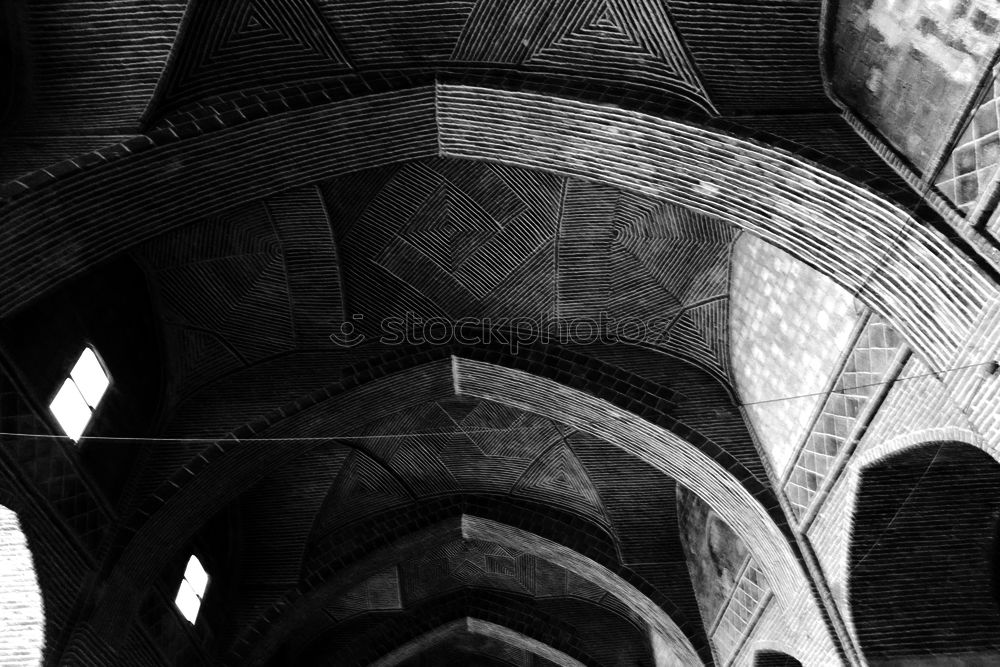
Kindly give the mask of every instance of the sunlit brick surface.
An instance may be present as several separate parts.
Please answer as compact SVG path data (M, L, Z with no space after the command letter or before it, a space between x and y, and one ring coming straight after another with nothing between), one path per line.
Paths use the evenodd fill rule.
M15 513L0 505L0 664L12 667L33 667L40 664L43 639L43 608L32 557Z
M883 390L882 383L890 381L891 366L901 342L897 333L880 317L876 315L871 317L856 341L834 385L823 401L823 405L800 452L784 489L797 517L801 519L822 487L826 478L837 463L842 450L853 432L859 416L872 399Z
M785 470L809 426L809 419L822 397L813 395L824 391L839 358L843 355L857 317L852 297L828 279L774 247L747 233L738 239L734 250L731 302L731 336L734 380L742 402L778 474Z

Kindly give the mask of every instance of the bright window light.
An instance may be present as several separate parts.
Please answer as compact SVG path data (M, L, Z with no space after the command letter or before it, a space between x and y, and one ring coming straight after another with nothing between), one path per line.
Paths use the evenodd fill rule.
M175 604L184 616L193 625L196 621L203 597L209 581L209 577L197 557L192 555L189 560L175 600Z
M110 383L108 376L92 347L86 347L57 394L50 404L50 409L64 431L73 441L79 440Z
M50 405L51 410L68 436L75 441L79 439L90 420L93 412L71 378L67 378Z
M92 348L86 347L71 372L70 377L76 384L80 392L91 408L95 410L110 383L108 377Z

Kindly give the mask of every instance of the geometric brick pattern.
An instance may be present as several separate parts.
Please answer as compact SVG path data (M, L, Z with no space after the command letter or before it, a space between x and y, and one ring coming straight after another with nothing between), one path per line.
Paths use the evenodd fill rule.
M332 483L316 522L316 536L328 534L336 528L388 509L409 504L413 499L455 492L510 495L575 510L603 524L610 522L593 482L553 422L502 405L457 397L447 400L423 404L414 409L402 411L345 435L354 438L371 438L351 455Z
M512 2L480 0L473 11L452 56L455 61L519 64L577 76L582 74L601 79L639 78L663 87L675 88L704 105L704 91L662 4L631 0L563 0L553 3L543 3L538 0L519 0Z
M879 315L872 315L857 339L835 383L829 392L786 481L784 489L796 517L801 520L808 511L831 471L836 467L844 447L855 428L855 424L867 405L880 391L882 383L889 381L892 363L902 342L898 334Z
M328 614L336 620L343 620L357 614L375 611L397 610L402 608L400 596L400 589L398 569L394 567L374 575L346 593L326 608Z
M225 214L159 237L144 245L139 252L154 277L162 308L162 316L172 349L171 357L177 360L174 382L176 392L203 383L215 376L294 347L294 320L288 292L288 282L284 254L267 209L258 203L234 209Z
M358 397L364 400L355 408L348 410L333 410L330 414L331 417L338 413L344 418L350 420L351 411L360 408L363 404L364 408L364 413L358 412L358 418L364 414L368 414L368 420L371 421L374 416L372 413L374 407L371 399L374 392L378 393L391 386L396 384L395 382L385 382L381 384L384 385L382 390L379 389L379 382L374 380L371 385L371 389L368 389L368 382L366 381L364 386L360 387ZM257 450L261 453L268 452L281 453L282 456L288 456L287 450L293 450L297 447L301 451L303 446L299 444L288 443L288 448L284 447L276 448L270 443L259 445L253 442L241 443L233 449L234 454L243 454L236 458L243 458L252 454ZM292 414L295 410L290 410L283 413L284 419L279 418L276 416L271 418L272 427L287 432L296 432L302 434L306 434L311 431L308 429L304 431L299 427L305 424L299 424L298 426L289 420L295 416ZM376 439L376 442L380 442L379 447L379 451L372 450L372 454L379 459L386 460L389 458L385 454L392 454L391 449L395 449L403 451L409 448L399 447L397 443L390 446L383 442L384 439ZM198 470L204 468L204 472L195 477L196 482L202 484L212 484L209 480L210 476L209 471L214 468L211 463L207 467L198 464L192 463L193 469ZM441 393L446 393L453 390L451 382L452 374L446 365L443 370L447 377L446 384L447 389L443 388L436 390ZM415 382L407 382L402 385L397 385L399 389L403 392L400 396L404 396L413 392L415 388ZM314 425L310 428L317 428L316 433L331 432L329 429L324 429L322 423L310 417L309 421ZM378 368L369 364L365 364L362 378L367 380L371 378L372 370ZM467 409L462 406L452 406L451 414L460 415L464 412L471 414ZM215 465L215 469L219 471L225 470L227 475L231 471L240 466L225 465L220 468ZM428 359L428 354L434 351L432 347L431 349L421 353L421 356L417 358L424 362ZM296 404L300 407L296 408L300 410L305 406L312 404L314 401L308 403L301 399ZM400 361L396 361L388 368L394 368L398 370L401 366ZM498 451L499 442L489 445L494 451ZM661 405L664 396L667 394L662 390L657 390L661 397ZM439 409L438 411L444 419L449 416ZM198 510L194 507L188 507L187 511L197 512ZM416 389L418 395L425 396L427 395L420 390ZM462 378L461 382L464 387L467 381L467 378ZM344 429L339 429L333 433L345 433ZM331 395L328 390L323 393L327 397ZM322 404L313 407L318 408L325 408ZM282 420L288 422L287 427L282 424ZM434 436L433 429L427 429ZM443 350L447 358L448 350ZM182 483L182 486L188 486L188 483ZM236 491L226 491L226 493L233 493ZM144 511L149 512L146 508L144 503ZM200 480L199 479L204 473L204 478ZM262 471L262 474L269 474L265 471ZM393 358L398 358L398 355L394 355ZM454 421L451 427L454 430ZM356 373L361 373L360 368ZM438 400L444 400L443 396ZM341 404L345 407L348 404ZM259 431L265 434L266 431ZM427 368L432 367L427 364ZM390 403L395 402L390 399ZM327 398L322 399L326 402ZM349 429L345 432L350 433ZM291 427L291 431L287 430ZM413 431L405 431L411 433ZM245 462L249 463L249 459ZM574 355L574 358L579 355ZM137 543L137 540L132 541ZM579 377L582 378L581 374ZM390 379L386 378L387 381Z
M760 441L779 477L784 473L793 461L796 449L808 430L811 418L821 399L817 394L825 390L849 342L858 317L856 302L841 286L778 248L751 234L742 234L734 246L731 296L731 328L734 383L748 418L752 421Z
M167 72L159 85L160 104L172 109L186 102L208 98L213 94L330 76L350 71L349 65L326 25L309 0L248 1L226 0L195 0L189 7Z
M940 191L966 215L970 215L977 207L982 196L994 181L1000 159L1000 133L997 128L1000 121L1000 82L995 68L970 114L969 123L948 155L935 184Z
M727 604L717 620L711 636L722 665L729 665L735 656L743 640L751 630L752 624L770 598L769 586L761 571L752 558L748 557L738 578L737 583Z
M215 382L299 354L323 355L333 348L325 333L354 313L377 317L411 310L423 316L522 315L586 316L598 312L666 321L651 356L684 355L704 370L690 388L670 375L670 363L633 358L622 372L565 348L536 346L517 357L487 345L325 358L305 392L284 388L288 403L252 397L269 412L219 442L146 448L151 472L128 490L137 501L110 541L107 526L116 523L79 474L74 450L15 441L0 462L37 493L67 539L98 572L71 576L84 590L72 609L73 635L52 643L55 658L102 665L101 644L120 662L209 663L205 646L226 647L244 618L272 621L301 588L336 578L335 565L355 564L437 512L480 505L553 540L595 536L599 546L579 546L669 612L697 609L684 565L673 474L712 500L741 536L705 522L709 550L745 540L756 552L726 579L712 638L726 662L735 660L772 593L785 603L796 595L762 580L782 571L808 596L785 521L747 436L724 416L731 405L702 386L730 378L730 255L736 225L746 225L891 314L936 363L960 345L990 286L960 279L971 269L932 233L865 188L790 155L721 121L706 128L687 122L719 100L738 111L755 84L751 75L779 58L801 94L787 106L828 110L814 45L819 13L816 1L721 3L701 20L694 2L630 0L478 0L398 7L359 0L191 1L168 59L173 28L143 24L135 51L116 45L98 79L111 80L123 65L143 70L129 101L103 129L121 132L136 98L149 99L150 71L161 77L145 122L176 118L135 139L30 175L8 187L2 236L15 247L0 296L6 314L43 291L141 240L140 258L152 276L169 365L165 420L175 401L213 392ZM476 613L549 643L586 664L649 663L647 630L631 589L612 601L605 579L547 567L545 555L483 540L455 539L388 569L374 568L308 622L307 657L330 664L376 658L448 620ZM814 493L839 456L851 446L845 423L878 398L850 394L855 383L882 377L896 346L872 326L854 350L795 459L793 479ZM192 540L212 551L213 583L201 628L182 623L169 600L176 560ZM637 114L642 97L676 97L682 118ZM893 282L926 263L930 296ZM231 619L218 621L226 600L242 587L246 597ZM778 76L761 76L762 97L776 98ZM902 238L900 256L879 266L881 252ZM782 8L788 22L760 39ZM2 405L6 423L31 412ZM420 20L421 10L441 8L442 21ZM683 622L683 634L699 640L705 629ZM532 661L522 652L503 654L516 665ZM180 15L174 2L164 22L176 27ZM40 580L51 576L54 561L38 566ZM121 14L146 19L126 0ZM725 425L708 426L711 404ZM57 67L43 60L41 82ZM992 139L974 135L986 155ZM791 25L805 40L780 35ZM605 102L631 96L622 109ZM134 58L154 41L153 56ZM425 572L408 582L414 562Z
M662 323L654 333L650 327L648 341L691 357L719 377L727 377L726 324L727 261L734 230L702 216L594 184L481 162L440 159L411 162L389 175L384 170L337 179L322 185L341 259L347 302L351 311L363 315L365 323L377 323L387 316L412 312L421 317L554 317L567 322L580 317L597 323L602 313L621 323L632 317Z

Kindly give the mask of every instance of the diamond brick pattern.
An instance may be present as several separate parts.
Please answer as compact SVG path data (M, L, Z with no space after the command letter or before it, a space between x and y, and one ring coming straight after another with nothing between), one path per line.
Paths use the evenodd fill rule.
M729 664L742 641L750 629L752 622L769 597L769 585L755 562L750 557L746 564L729 601L722 613L711 637L724 664Z
M1000 80L996 77L1000 70L994 69L991 80L985 87L966 128L957 141L941 170L935 184L941 192L967 215L971 214L977 207L983 195L994 181L1000 161L1000 134L998 127L1000 120ZM991 230L995 235L998 230Z
M860 334L834 386L828 395L796 461L784 489L798 519L805 515L839 458L847 439L852 433L860 413L879 390L879 384L889 380L890 365L903 341L882 317L873 315Z

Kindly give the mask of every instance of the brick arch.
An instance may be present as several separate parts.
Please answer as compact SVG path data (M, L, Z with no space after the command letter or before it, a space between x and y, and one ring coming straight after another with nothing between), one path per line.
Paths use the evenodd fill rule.
M592 519L581 516L569 510L531 499L482 493L459 493L420 499L403 508L394 508L324 533L316 531L309 538L299 577L306 582L317 575L321 578L342 568L356 563L385 547L385 536L403 537L426 533L436 526L446 527L450 533L470 528L459 521L466 516L472 516L555 542L628 578L633 575L621 570L623 559L616 536ZM660 601L661 595L655 594L642 579L634 578L629 580L647 595ZM305 590L295 591L296 595L312 587L308 582Z
M573 626L536 608L528 597L516 594L469 587L423 601L411 608L410 613L395 618L391 616L367 632L363 633L346 646L337 646L336 662L323 662L319 664L338 665L371 664L412 641L445 624L470 617L516 631L589 667L603 667L601 662L588 653ZM310 658L326 654L323 638L316 638L307 654Z
M407 159L440 156L495 161L598 181L711 215L754 232L851 290L890 321L932 364L945 364L960 350L996 287L997 276L985 264L978 266L928 223L938 219L926 206L912 219L905 207L919 204L918 198L872 178L866 186L832 169L803 156L818 157L780 140L771 145L740 136L740 127L720 121L708 124L666 119L572 100L479 87L439 84L431 87L392 92L304 109L197 136L136 137L118 151L90 160L98 165L84 169L71 162L62 178L43 171L26 184L15 181L8 194L20 194L0 210L1 243L10 250L11 261L0 272L0 313L7 314L91 265L191 219L225 210L235 202L262 197L324 178ZM33 245L41 237L50 241L43 246Z
M496 502L479 502L472 498L450 503L435 500L416 510L421 519L437 519L413 530L386 546L384 535L399 535L401 524L408 525L406 513L393 512L374 524L367 523L347 535L332 535L330 541L351 544L349 554L333 548L314 553L305 565L300 584L260 614L235 643L227 659L233 665L263 665L288 633L294 632L296 621L315 613L357 583L390 567L457 539L479 540L496 543L546 560L611 593L671 644L680 647L680 655L711 662L711 653L703 635L699 638L696 624L665 596L629 570L610 551L610 545L600 545L600 527L581 525L580 519L547 515L542 508L533 509L510 501L498 512ZM367 552L357 536L373 535ZM389 530L376 531L368 529L379 523L388 524Z
M470 617L466 617L435 628L388 653L372 663L372 667L394 667L416 657L425 652L451 640L464 633L476 634L495 639L516 648L524 650L562 667L583 667L583 664L574 658L531 637L502 625Z
M863 652L869 660L917 661L921 655L935 654L960 659L976 659L977 655L995 655L1000 648L1000 606L996 601L997 531L1000 526L1000 464L978 446L958 441L927 442L898 449L890 456L871 456L876 461L863 469L856 497L850 538L848 596L853 613L853 626Z
M239 429L195 456L137 510L116 538L114 551L119 557L111 562L92 623L97 632L113 645L132 620L135 600L165 566L170 554L162 543L183 544L222 504L231 501L282 463L295 458L314 445L314 441L239 441L263 432L275 438L349 431L367 419L440 396L462 394L491 400L535 413L584 431L632 454L669 476L675 477L704 498L750 547L776 584L776 594L784 603L808 594L808 585L778 503L772 492L715 443L670 416L670 404L651 383L581 355L556 348L535 349L519 356L506 355L500 348L455 348L408 349L389 354L378 369L368 365L338 385L326 387ZM810 614L820 614L812 603L806 604Z

